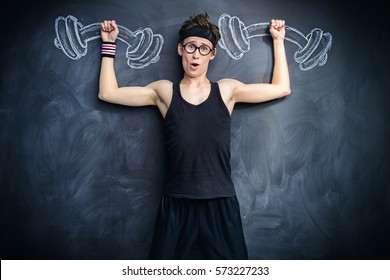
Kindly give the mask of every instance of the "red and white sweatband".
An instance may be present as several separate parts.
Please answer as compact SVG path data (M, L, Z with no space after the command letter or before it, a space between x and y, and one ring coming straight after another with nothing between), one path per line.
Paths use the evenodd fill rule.
M101 55L103 57L108 57L115 58L116 49L116 45L115 42L102 42Z

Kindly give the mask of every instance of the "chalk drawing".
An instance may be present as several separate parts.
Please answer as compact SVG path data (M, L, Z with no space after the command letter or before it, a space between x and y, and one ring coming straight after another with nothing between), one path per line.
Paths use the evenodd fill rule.
M73 15L69 15L66 17L59 16L55 21L55 27L56 37L54 40L54 44L57 48L62 50L66 56L73 60L77 60L86 55L88 42L101 38L100 31L100 23L94 23L84 26ZM139 29L133 32L123 26L118 25L119 31L118 39L128 45L126 53L127 63L131 68L137 69L141 69L146 67L152 63L157 63L160 58L159 54L160 54L164 41L163 37L159 34L153 34L152 28L147 28Z
M94 23L84 26L72 14L65 17L59 16L55 21L55 27L56 37L54 40L54 45L63 51L65 55L74 60L78 60L87 54L87 45L89 41L101 38L100 33L100 23ZM298 30L292 27L286 25L286 40L295 44L299 47L294 56L294 60L299 64L299 68L303 71L307 71L317 66L322 66L326 64L333 40L332 35L317 28L312 29L310 33L306 36ZM220 16L218 23L221 35L219 46L226 51L229 56L234 60L238 60L242 58L243 54L250 50L250 39L255 37L270 36L269 29L269 23L257 23L247 26L236 16L231 16L225 13ZM118 39L128 45L126 53L127 63L131 68L137 69L141 69L146 67L152 63L157 63L160 58L160 53L164 43L163 37L159 34L153 34L152 28L143 28L133 32L125 27L118 25L119 31Z
M303 71L307 71L317 66L323 66L327 61L328 57L328 53L332 46L333 39L331 34L327 32L325 34L320 28L315 28L306 36L296 29L286 25L286 35L285 39L297 45L299 48L294 55L294 60L299 64L299 68ZM270 36L269 29L269 23L258 23L247 26L237 17L226 14L222 14L219 19L218 24L221 35L221 39L219 42L219 46L223 49L225 49L228 55L235 60L239 60L246 51L247 53L250 49L250 39L255 37Z

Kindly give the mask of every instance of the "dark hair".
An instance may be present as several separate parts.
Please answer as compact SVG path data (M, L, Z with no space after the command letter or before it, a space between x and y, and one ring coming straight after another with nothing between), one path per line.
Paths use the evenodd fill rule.
M210 40L213 36L214 37L216 42L215 45L216 45L221 37L218 26L212 23L208 20L209 16L206 12L205 13L194 15L189 17L182 25L179 31L179 36L182 37L184 33L185 33L191 29L196 28L200 28L206 30L210 36Z

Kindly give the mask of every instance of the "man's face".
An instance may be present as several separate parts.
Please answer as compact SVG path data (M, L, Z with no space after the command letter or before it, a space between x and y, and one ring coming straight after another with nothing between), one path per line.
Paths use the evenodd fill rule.
M185 73L191 77L198 77L206 73L208 68L209 61L213 59L216 51L213 47L212 43L208 40L200 37L187 37L182 43L178 45L178 52L181 57L182 55L182 63Z

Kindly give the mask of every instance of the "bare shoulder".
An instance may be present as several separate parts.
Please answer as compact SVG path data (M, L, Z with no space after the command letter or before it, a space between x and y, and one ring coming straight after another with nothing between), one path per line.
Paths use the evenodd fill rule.
M222 96L223 96L229 99L232 99L235 92L237 88L243 85L243 83L235 79L225 78L218 81L218 82Z
M158 80L147 85L148 88L153 89L153 90L155 94L155 102L159 109L164 118L169 106L172 99L173 91L173 84L171 81L167 80Z
M163 99L169 98L172 94L172 87L173 83L171 81L167 80L158 80L156 81L151 83L146 86L147 87L153 89L156 94L158 98Z
M158 80L156 81L151 83L146 86L147 87L152 88L157 92L163 92L167 90L169 91L172 87L172 82L168 80Z
M235 95L236 89L243 84L239 81L234 79L225 78L218 81L221 96L231 115L236 101L235 99Z
M243 83L235 79L227 78L225 78L218 81L219 86L224 88L225 89L232 91L233 91L238 87L242 86L243 84Z

